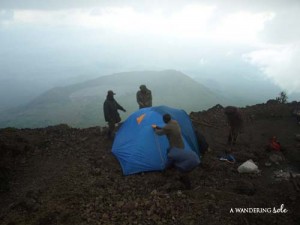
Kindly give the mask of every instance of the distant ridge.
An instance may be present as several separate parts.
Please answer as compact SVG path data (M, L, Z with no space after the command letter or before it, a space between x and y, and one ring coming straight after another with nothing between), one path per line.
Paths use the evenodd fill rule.
M153 105L167 105L172 107L181 108L188 112L202 110L210 107L216 104L224 104L226 99L197 82L181 72L174 70L165 70L163 71L138 71L119 73L105 76L79 83L63 87L58 87L51 89L33 100L28 104L22 107L7 111L1 113L0 123L0 127L35 128L64 123L74 127L87 127L101 125L105 124L103 116L102 106L106 96L107 90L113 89L116 93L115 99L127 110L127 114L121 113L123 120L131 113L138 109L136 101L136 92L141 84L146 84L148 88L152 90L153 96Z

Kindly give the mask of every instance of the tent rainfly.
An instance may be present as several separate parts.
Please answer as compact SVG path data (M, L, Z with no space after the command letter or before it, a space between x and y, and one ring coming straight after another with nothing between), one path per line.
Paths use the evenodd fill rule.
M124 175L128 175L148 171L159 171L164 169L167 161L167 149L169 145L166 136L158 136L153 130L152 125L155 124L161 127L165 125L162 119L163 114L169 113L173 119L177 120L181 128L183 138L185 147L184 151L195 151L199 157L200 154L196 137L190 118L184 110L177 109L165 106L157 106L155 107L143 108L130 115L124 122L116 134L112 149L112 152L118 160L122 168Z

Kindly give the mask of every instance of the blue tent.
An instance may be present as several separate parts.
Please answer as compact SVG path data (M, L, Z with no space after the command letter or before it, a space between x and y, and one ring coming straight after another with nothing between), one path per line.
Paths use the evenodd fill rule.
M194 151L199 155L198 145L193 127L189 117L185 111L164 106L159 106L155 107L152 107L140 109L129 116L124 122L116 134L112 149L112 152L120 162L124 175L127 175L142 172L164 170L167 159L167 149L169 145L168 141L165 135L159 136L153 131L152 124L162 127L165 125L162 119L163 114L169 113L173 119L177 120L181 128L185 147L184 151Z

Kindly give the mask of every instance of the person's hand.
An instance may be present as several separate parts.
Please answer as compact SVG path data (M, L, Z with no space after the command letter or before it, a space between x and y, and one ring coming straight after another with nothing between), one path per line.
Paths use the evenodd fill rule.
M163 129L155 124L153 124L152 127L154 130L159 129L157 130L161 129Z

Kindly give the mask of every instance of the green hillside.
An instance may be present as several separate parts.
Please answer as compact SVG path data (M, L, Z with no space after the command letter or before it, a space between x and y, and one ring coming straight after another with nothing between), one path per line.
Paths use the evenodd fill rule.
M135 96L140 84L146 84L149 89L152 90L153 100L153 106L164 105L183 109L187 112L203 110L219 103L224 104L226 100L211 91L204 86L182 73L174 70L168 70L164 71L141 71L121 73L106 76L69 86L51 89L32 101L27 105L1 113L0 127L34 128L64 123L74 127L81 127L101 126L105 125L102 106L105 99L107 91L111 89L116 93L115 98L127 111L126 113L120 112L121 116L123 120L134 111L138 109Z

